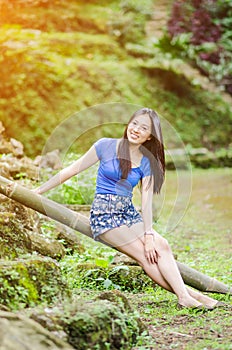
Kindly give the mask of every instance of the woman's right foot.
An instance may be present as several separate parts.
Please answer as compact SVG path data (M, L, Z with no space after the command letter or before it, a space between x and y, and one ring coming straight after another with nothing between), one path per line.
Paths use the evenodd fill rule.
M195 310L193 309L198 310L204 310L207 308L202 304L200 304L196 306L186 306L179 303L177 305L178 310L179 309L190 309Z
M190 308L203 309L205 306L197 300L190 296L188 297L182 298L178 300L178 307L183 308Z

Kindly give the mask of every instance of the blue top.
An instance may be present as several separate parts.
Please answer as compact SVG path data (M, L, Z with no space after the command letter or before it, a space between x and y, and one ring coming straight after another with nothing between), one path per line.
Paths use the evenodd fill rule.
M121 179L121 171L119 165L119 161L117 157L117 139L109 138L103 138L94 143L94 144L100 163L98 170L96 186L96 194L112 194L124 196L132 197L132 192L134 187L138 184L139 180L146 176L150 176L151 173L150 168L150 162L147 157L143 156L139 167L132 168L128 175L127 179Z

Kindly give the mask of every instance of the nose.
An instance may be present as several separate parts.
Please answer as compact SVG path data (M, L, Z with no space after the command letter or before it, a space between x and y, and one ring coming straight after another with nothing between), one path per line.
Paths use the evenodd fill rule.
M138 132L139 130L139 126L136 125L133 127L133 131Z

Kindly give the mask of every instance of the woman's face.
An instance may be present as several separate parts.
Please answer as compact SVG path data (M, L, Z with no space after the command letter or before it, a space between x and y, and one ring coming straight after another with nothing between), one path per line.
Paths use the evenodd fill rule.
M129 123L127 129L127 137L129 142L133 144L137 144L139 145L150 139L151 137L152 124L149 115L145 114L141 114L133 118Z

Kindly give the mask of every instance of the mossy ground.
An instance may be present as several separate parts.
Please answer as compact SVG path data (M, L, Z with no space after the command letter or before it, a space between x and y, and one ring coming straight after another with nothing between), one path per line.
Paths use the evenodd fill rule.
M28 257L25 259L20 259L9 261L0 260L0 303L3 305L12 309L18 309L33 306L43 302L49 304L69 293L65 282L61 275L61 273L58 265L54 260L44 257L38 257Z

